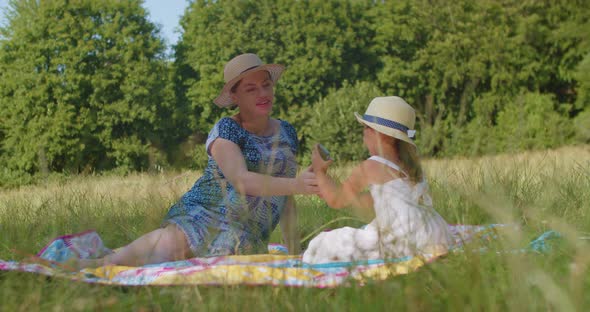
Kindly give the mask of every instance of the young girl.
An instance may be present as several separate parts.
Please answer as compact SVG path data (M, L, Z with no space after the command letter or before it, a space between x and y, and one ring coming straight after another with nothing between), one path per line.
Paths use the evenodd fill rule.
M337 261L352 261L374 259L388 259L421 254L441 254L446 252L451 241L446 222L432 207L432 203L419 161L415 145L411 138L414 136L415 110L400 97L378 97L372 100L364 115L355 114L359 122L364 125L363 140L371 156L353 169L350 176L339 186L326 172L332 160L323 161L316 147L312 153L312 166L315 173L322 197L330 207L338 209L348 205L365 209L374 209L376 218L363 229L346 227L322 233L312 239L303 256L303 261L307 263L321 263ZM363 191L368 187L370 194Z

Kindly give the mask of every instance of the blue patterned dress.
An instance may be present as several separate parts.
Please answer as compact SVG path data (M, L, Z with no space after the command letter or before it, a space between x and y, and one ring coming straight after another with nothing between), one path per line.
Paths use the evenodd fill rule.
M215 139L222 138L231 141L239 146L245 159L249 171L267 174L276 177L295 177L297 169L295 156L298 145L296 131L288 122L280 120L280 131L272 136L257 136L245 130L233 119L226 117L217 122L209 134L206 144L206 148L209 155L208 164L202 176L194 185L176 204L171 207L164 220L164 225L171 223L178 225L185 233L194 255L202 257L236 254L266 253L269 236L277 225L288 196L269 196L265 197L244 195L238 193L225 177L210 154L209 148Z

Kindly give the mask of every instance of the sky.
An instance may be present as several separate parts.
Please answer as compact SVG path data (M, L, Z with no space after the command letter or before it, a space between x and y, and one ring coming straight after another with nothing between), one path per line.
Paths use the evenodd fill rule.
M166 38L167 44L170 46L178 41L179 35L180 35L177 29L179 29L179 20L188 4L188 0L146 0L144 3L144 7L146 7L149 13L149 17L151 21L161 26L161 32L164 38ZM0 0L1 1L6 1L8 0Z
M188 0L144 0L144 6L148 11L150 20L155 23L160 25L162 35L166 40L169 47L177 42L179 37L179 32L176 30L179 28L178 23L180 18L188 4ZM0 0L0 13L8 6L8 0ZM4 24L4 15L0 14L0 24Z

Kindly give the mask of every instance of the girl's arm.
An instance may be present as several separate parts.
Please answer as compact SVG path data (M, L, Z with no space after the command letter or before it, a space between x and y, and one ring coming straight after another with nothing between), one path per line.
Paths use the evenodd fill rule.
M286 205L283 212L281 216L280 223L283 240L287 246L289 253L293 255L298 255L301 251L299 233L297 227L297 214L296 210L295 203L293 196L288 196Z
M303 172L295 178L282 178L248 171L245 160L238 145L228 140L221 138L217 138L212 144L210 148L210 152L223 174L239 193L255 196L269 196L282 195L305 194L317 194L319 191L315 177L310 168Z
M348 178L340 185L334 181L334 179L327 174L327 170L332 161L323 161L320 156L316 147L312 152L312 164L316 177L320 191L322 197L331 208L339 209L348 206L358 207L363 209L372 209L373 205L373 200L370 194L362 192L368 185L368 180L366 174L365 162L354 168Z

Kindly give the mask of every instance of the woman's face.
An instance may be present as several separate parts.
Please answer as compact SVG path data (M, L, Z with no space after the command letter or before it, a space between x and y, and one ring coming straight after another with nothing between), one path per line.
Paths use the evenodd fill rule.
M274 95L273 83L270 78L270 74L266 71L258 71L245 76L239 83L235 89L235 92L231 93L232 100L239 108L241 112L257 115L270 114L272 107Z

